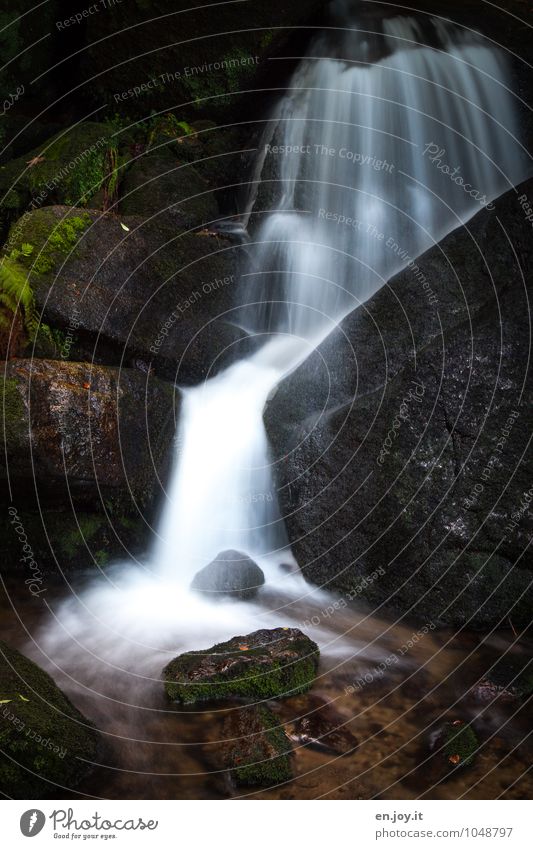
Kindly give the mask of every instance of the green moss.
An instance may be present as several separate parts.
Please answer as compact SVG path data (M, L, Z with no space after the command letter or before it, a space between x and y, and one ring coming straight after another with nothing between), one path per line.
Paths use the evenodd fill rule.
M75 516L72 512L45 511L42 517L36 512L20 509L19 514L36 559L43 571L53 575L59 569L67 572L73 569L95 568L95 564L103 568L112 560L124 555L125 548L137 552L144 550L146 543L145 524L130 517L116 516L109 518L102 514L85 512L77 510ZM23 572L27 568L21 558L20 544L7 515L0 517L0 557L6 569ZM25 449L27 452L28 425L20 426L14 417L12 430L18 440L26 439ZM13 440L9 445L12 454L15 446Z
M86 213L81 216L69 216L58 222L49 235L32 265L31 270L39 274L47 274L57 267L61 260L71 253L79 241L81 235L91 223L91 217Z
M229 669L219 673L209 675L209 680L199 681L195 671L198 665L198 658L207 655L227 655L230 659L235 659L235 649L231 641L217 645L207 651L195 651L186 653L174 659L163 671L167 695L174 701L186 704L209 700L216 700L238 696L260 701L269 698L284 697L307 691L312 685L315 679L319 653L317 645L306 637L302 637L301 641L295 641L293 647L295 658L290 663L271 658L265 665L265 647L246 649L246 664L232 664ZM257 658L257 664L253 663L253 658Z
M105 550L98 550L94 555L97 565L101 567L105 567L109 562L111 558L109 552Z
M153 145L160 136L164 141L165 138L178 139L194 134L194 128L184 120L180 120L172 113L168 113L164 115L156 117L149 122L147 126L147 143L149 147Z
M478 738L470 725L463 724L456 726L452 725L445 731L444 740L444 754L451 766L467 766L471 765L479 746ZM460 759L455 763L457 757Z

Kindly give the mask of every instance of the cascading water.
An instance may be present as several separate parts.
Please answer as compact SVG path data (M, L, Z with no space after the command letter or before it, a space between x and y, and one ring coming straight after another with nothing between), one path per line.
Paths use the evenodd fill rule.
M251 258L242 293L239 320L251 333L270 334L256 353L202 385L184 392L175 467L156 541L144 570L129 563L99 579L88 591L63 603L56 613L56 626L42 631L41 647L65 669L92 668L99 687L101 665L157 675L165 656L264 625L291 624L297 613L286 606L272 611L258 602L210 604L188 591L193 575L222 551L230 548L248 553L266 570L267 585L306 598L305 616L311 619L313 607L324 603L324 594L305 585L298 576L279 571L278 564L291 557L276 502L262 413L269 392L328 334L338 321L419 254L526 175L515 128L514 109L501 57L478 36L436 21L394 17L362 26L338 5L336 25L313 42L268 125L256 170L277 196L264 216L261 186L248 213L251 226L260 218L248 248ZM328 635L315 631L315 638L327 643ZM80 650L86 653L87 664L79 661ZM438 292L438 279L429 283Z
M524 176L512 100L506 90L504 66L499 55L484 45L480 36L464 34L435 19L425 32L417 20L399 17L383 21L383 34L372 34L373 44L346 19L343 30L325 33L311 46L309 58L303 61L271 122L261 155L264 169L270 159L280 198L259 229L252 255L252 306L241 310L241 321L248 330L272 334L256 355L185 395L181 429L181 453L155 553L156 566L187 579L224 549L235 548L256 557L274 554L286 559L284 540L273 497L274 488L269 471L268 447L260 415L269 392L341 319L414 258ZM369 61L370 48L383 57Z

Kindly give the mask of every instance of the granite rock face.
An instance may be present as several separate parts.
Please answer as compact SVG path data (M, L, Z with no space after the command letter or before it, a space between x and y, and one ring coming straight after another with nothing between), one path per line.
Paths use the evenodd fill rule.
M531 376L527 369L530 341L529 312L533 242L522 199L533 197L531 181L497 200L494 212L485 210L425 254L351 314L306 362L283 382L266 408L265 418L277 465L283 510L293 548L305 575L313 582L347 591L378 567L386 573L368 585L363 596L373 606L386 606L432 621L483 627L496 623L507 613L520 624L530 620L525 594L532 575L523 556L530 531L531 467L526 451L530 433L526 411L531 399Z

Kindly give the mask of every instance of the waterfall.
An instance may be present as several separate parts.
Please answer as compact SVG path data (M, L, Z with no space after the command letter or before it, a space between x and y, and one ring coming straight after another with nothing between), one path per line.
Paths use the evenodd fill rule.
M262 413L269 394L345 316L418 255L528 175L516 127L515 110L503 58L479 36L431 18L361 18L338 3L333 8L333 25L314 40L269 119L255 162L256 185L251 187L246 250L250 258L238 298L238 322L257 338L256 352L201 385L184 391L173 471L154 545L143 568L128 562L95 579L89 590L64 602L57 611L55 627L45 628L39 640L48 654L75 675L87 665L96 671L91 681L99 688L102 667L134 669L130 678L157 677L165 659L186 648L196 648L257 628L301 623L301 613L267 595L273 587L294 599L304 598L306 619L325 602L323 592L307 586L299 575L279 569L292 558L277 504ZM267 589L255 602L212 603L188 591L195 573L227 548L247 553L264 569ZM440 280L431 280L421 298L438 295ZM323 644L330 639L315 627L313 636Z

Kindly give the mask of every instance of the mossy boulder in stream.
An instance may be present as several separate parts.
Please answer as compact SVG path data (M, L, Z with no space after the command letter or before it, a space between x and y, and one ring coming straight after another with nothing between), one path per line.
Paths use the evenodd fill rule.
M97 753L98 739L96 731L60 690L49 675L20 653L0 641L0 791L9 798L20 799L45 798L58 795L63 797L66 791L73 789L89 771Z
M237 696L257 700L283 697L308 690L315 679L319 656L318 646L297 628L277 628L272 630L262 629L245 636L239 636L205 650L188 652L179 656L168 664L163 673L167 693L170 699L185 704Z
M128 8L128 26L124 26L124 13L122 5L110 6L104 15L91 15L87 20L88 47L80 57L82 74L90 81L90 93L99 106L105 101L115 110L143 116L151 112L186 104L191 113L206 109L209 114L224 115L243 101L241 92L259 87L261 78L271 81L274 71L267 59L286 47L290 37L323 8L323 0L295 0L276 4L275 9L260 0L250 0L244 4L231 2L207 6L187 0L132 0Z
M292 747L282 727L272 712L263 705L254 705L232 711L224 722L223 731L225 742L222 747L222 762L225 768L229 768L232 779L238 785L254 785L269 786L292 779L290 755Z
M39 147L0 167L0 219L2 224L9 223L22 212L54 203L63 203L69 206L86 206L104 185L111 175L112 152L116 152L116 143L112 137L113 130L109 125L92 122L84 122L62 131Z

